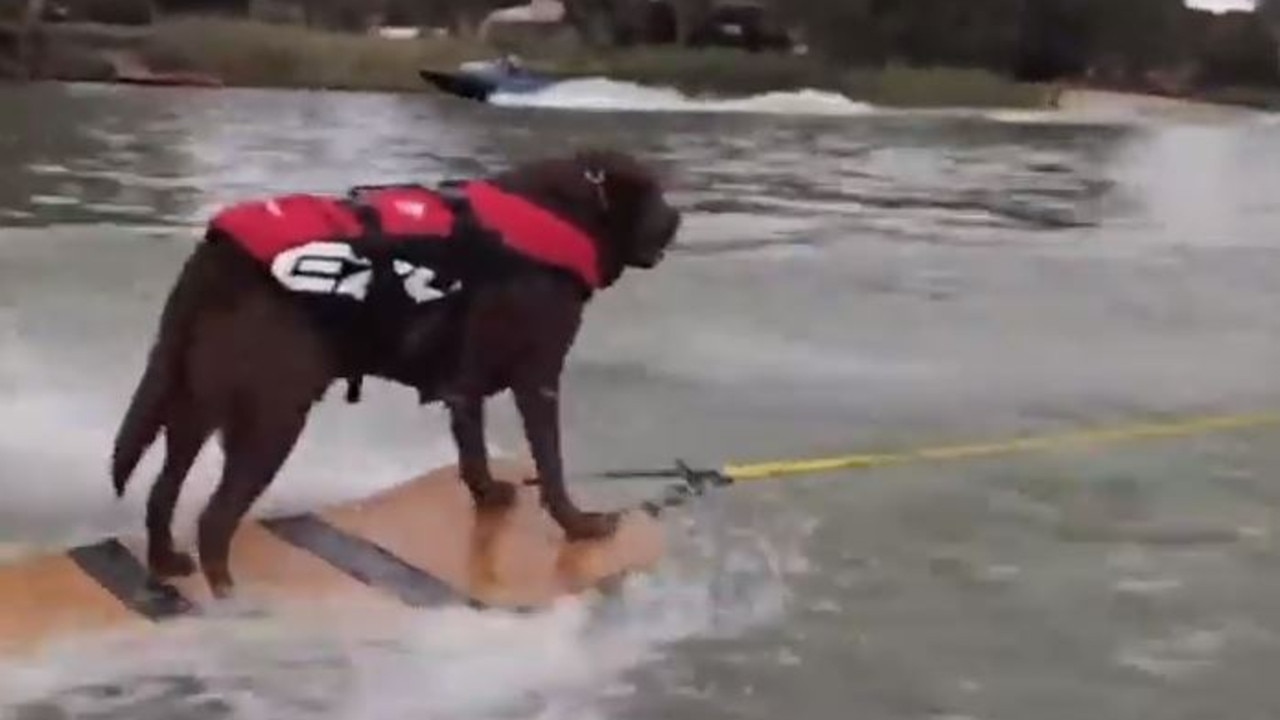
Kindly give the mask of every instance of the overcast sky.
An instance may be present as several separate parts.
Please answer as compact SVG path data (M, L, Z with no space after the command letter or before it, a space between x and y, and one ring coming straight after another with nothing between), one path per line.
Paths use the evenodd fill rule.
M1253 0L1185 0L1187 5L1198 8L1202 8L1215 11L1228 10L1252 9L1253 5Z

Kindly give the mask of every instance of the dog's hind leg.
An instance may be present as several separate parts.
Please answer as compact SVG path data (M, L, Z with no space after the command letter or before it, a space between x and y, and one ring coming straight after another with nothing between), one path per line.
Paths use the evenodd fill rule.
M459 468L462 479L470 492L477 507L481 509L500 509L512 506L515 501L515 489L511 484L499 482L493 478L489 470L488 457L484 434L484 396L473 392L446 395L450 416L450 427L459 455Z
M175 508L185 479L211 431L208 422L199 416L189 402L178 401L171 410L165 429L166 453L164 463L148 497L146 512L146 523L148 542L148 565L152 574L158 578L182 577L192 574L196 566L190 555L175 550L172 534L172 522Z
M255 408L254 414L237 413L224 429L224 448L226 459L221 480L199 520L198 541L201 568L215 597L226 598L231 595L234 584L229 568L229 558L232 539L237 527L253 505L269 485L292 451L305 425L309 406L283 404L275 406Z

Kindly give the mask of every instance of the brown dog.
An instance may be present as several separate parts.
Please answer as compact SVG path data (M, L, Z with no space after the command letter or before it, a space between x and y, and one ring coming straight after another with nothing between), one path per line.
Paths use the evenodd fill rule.
M214 223L185 265L166 302L145 371L116 437L112 466L113 483L119 496L148 446L165 430L166 456L147 503L148 562L156 577L188 575L196 570L191 556L175 551L170 526L182 482L209 435L219 432L225 460L220 482L197 524L200 565L213 593L223 598L233 589L227 558L234 530L292 452L312 407L335 379L349 378L349 396L363 374L415 387L424 403L443 399L448 408L462 476L479 508L503 507L513 502L513 487L491 478L485 444L483 406L487 397L511 389L537 469L543 503L571 540L609 536L616 526L617 514L583 512L567 496L561 462L558 401L561 371L593 289L610 286L627 267L654 268L677 233L681 215L667 203L656 175L638 160L620 152L594 150L522 165L487 180L481 189L447 206L456 212L444 260L438 243L390 243L383 231L365 232L352 247L372 258L363 276L346 275L336 287L366 289L365 302L319 312L284 286L270 268L225 230L235 222ZM544 226L583 240L593 255L585 267L545 236ZM530 203L513 216L486 222L485 197L509 201ZM528 235L524 245L542 245L547 262L531 260L503 245L504 235ZM412 275L428 265L446 284L419 284L418 304L406 298ZM336 259L311 257L311 270L334 271ZM298 286L316 281L298 269L300 260L288 270ZM436 255L426 265L410 263L415 247ZM425 202L409 206L406 217L423 217ZM260 242L279 242L279 233L269 231ZM369 203L350 202L369 217ZM262 204L279 215L279 204ZM390 298L376 306L373 297Z

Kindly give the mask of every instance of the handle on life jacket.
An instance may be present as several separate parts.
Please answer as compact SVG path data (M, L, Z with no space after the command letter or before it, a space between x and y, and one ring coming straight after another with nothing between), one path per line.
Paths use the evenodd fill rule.
M393 183L373 184L357 185L350 188L347 194L348 198L352 200L358 200L359 196L369 192L393 189L404 189L408 188L427 189L422 183L407 182Z
M369 192L391 189L422 187L415 183L398 183L394 184L360 185L349 188L347 195L347 205L359 220L364 232L363 244L366 251L376 246L375 240L382 235L381 220L376 210L364 202L362 195ZM346 403L358 404L362 398L364 373L356 366L343 375L347 385L345 396ZM372 257L375 276L383 274L389 266L389 259ZM375 281L370 288L372 292L379 292L380 283ZM376 305L376 301L365 306Z

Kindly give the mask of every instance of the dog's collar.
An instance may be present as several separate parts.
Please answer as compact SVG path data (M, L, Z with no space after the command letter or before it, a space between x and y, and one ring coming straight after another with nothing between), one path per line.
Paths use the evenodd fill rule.
M606 186L607 177L606 173L603 169L593 168L586 168L583 173L584 178L588 184L592 186L593 190L596 194L600 204L602 212L606 213L610 210Z

